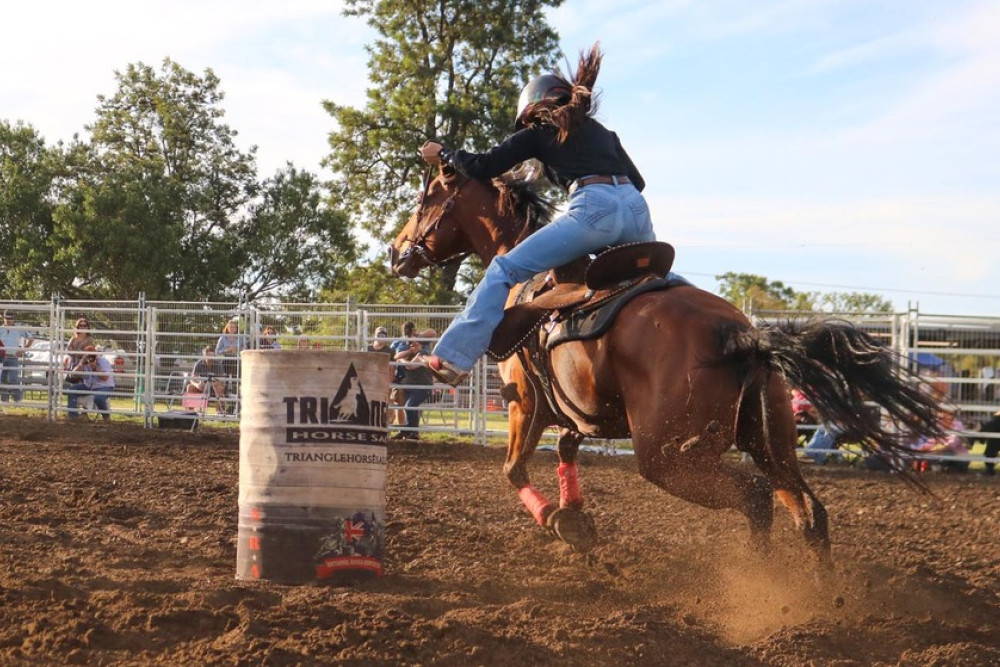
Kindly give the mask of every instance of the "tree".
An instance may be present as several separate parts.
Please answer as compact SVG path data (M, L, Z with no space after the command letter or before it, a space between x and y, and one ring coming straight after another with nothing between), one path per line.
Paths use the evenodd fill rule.
M356 258L356 246L350 232L346 215L325 206L325 195L316 176L308 172L298 170L290 165L262 184L262 196L251 208L251 212L241 230L239 249L242 271L240 282L241 288L251 301L262 295L280 295L292 298L308 299L324 288L329 288Z
M853 313L893 313L893 305L891 301L880 295L862 292L831 292L829 293L815 293L814 300L821 309L828 312Z
M235 132L223 123L222 94L217 77L208 69L201 78L166 58L159 73L139 62L116 74L118 89L112 97L98 96L97 120L90 126L92 158L57 218L57 230L66 248L72 249L79 273L78 286L97 296L131 296L142 290L152 299L198 299L231 296L239 275L237 234L231 228L256 192L254 148L244 153L235 148Z
M719 294L729 302L740 308L750 306L758 310L785 310L839 312L844 313L892 313L892 303L880 295L861 292L799 292L779 281L771 281L765 277L753 274L729 272L715 277L719 284Z
M61 192L53 215L52 244L61 263L72 267L71 278L58 289L68 297L133 297L142 291L151 299L192 300L272 296L313 297L328 281L337 268L354 260L356 252L345 217L329 208L317 177L291 165L261 183L256 180L255 147L243 153L234 144L236 132L223 123L221 82L209 69L199 77L167 59L159 72L140 63L116 74L119 89L110 97L100 96L90 144L77 146L70 170L74 177Z
M332 183L333 201L376 241L385 244L400 227L413 207L421 165L415 149L431 138L449 146L483 150L510 132L520 87L530 75L551 67L558 55L557 35L544 19L545 8L561 6L563 0L394 0L346 0L345 15L363 17L381 35L369 49L368 103L363 111L328 101L323 104L339 126L329 136L331 152L325 162L337 175ZM449 295L458 267L444 276L445 289L430 291Z
M64 152L59 148L48 148L35 129L22 123L12 124L0 120L0 261L4 265L0 276L0 289L7 298L39 299L47 297L54 290L58 289L65 279L65 268L57 266L54 247L50 241L53 229L53 212L58 180L63 170Z
M810 294L798 292L779 281L771 281L765 277L753 274L728 272L714 277L719 283L719 294L725 299L739 308L743 308L751 304L755 309L772 310L812 310L813 306Z

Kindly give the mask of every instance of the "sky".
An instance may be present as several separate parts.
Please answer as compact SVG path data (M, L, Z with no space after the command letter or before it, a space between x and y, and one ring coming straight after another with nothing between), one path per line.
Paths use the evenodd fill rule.
M703 288L717 290L716 276L729 272L758 274L801 291L873 292L889 299L897 311L1000 318L1000 6L996 0L676 0L569 0L547 15L570 59L598 40L606 54L598 84L602 97L598 118L617 132L643 176L658 238L676 246L675 269ZM257 146L260 177L269 176L288 162L319 174L333 120L321 107L322 100L363 108L368 81L366 44L375 36L360 18L342 16L340 1L172 0L70 2L42 0L5 9L6 30L0 44L0 120L29 122L50 144L71 139L94 120L97 96L115 93L115 73L138 61L156 67L167 57L196 74L210 67L221 80L225 118L243 147Z

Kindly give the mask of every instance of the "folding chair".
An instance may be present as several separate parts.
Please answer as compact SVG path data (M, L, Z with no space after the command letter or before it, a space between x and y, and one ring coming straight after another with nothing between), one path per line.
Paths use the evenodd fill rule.
M180 410L172 410L160 415L158 419L160 428L186 428L192 432L196 430L207 409L209 401L210 384L206 383L205 388L200 390L193 390L188 384L181 399Z

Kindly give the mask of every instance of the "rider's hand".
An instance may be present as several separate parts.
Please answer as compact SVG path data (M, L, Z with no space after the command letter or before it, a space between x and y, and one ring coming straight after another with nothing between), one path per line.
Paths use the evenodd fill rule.
M437 165L441 163L440 153L442 149L442 144L428 140L419 150L420 154L423 160L429 164L433 165Z

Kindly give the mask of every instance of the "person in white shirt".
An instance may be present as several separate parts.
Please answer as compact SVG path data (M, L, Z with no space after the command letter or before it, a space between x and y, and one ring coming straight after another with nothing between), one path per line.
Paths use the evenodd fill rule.
M24 354L24 349L30 346L33 341L29 331L16 325L13 313L6 310L3 314L3 324L0 328L0 340L4 353L0 378L0 401L5 402L11 401L20 402L23 396L23 391L21 387L21 359Z
M94 346L86 346L83 350L84 354L70 371L74 375L80 377L80 381L70 384L66 391L67 399L68 415L70 419L77 419L79 415L78 404L83 395L92 395L96 408L100 411L105 422L110 421L109 395L114 388L113 369L109 361L98 354Z

